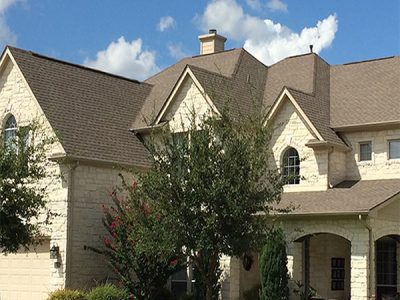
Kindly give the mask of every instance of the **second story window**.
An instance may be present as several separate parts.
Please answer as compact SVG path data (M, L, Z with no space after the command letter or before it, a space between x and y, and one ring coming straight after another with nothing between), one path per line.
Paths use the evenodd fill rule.
M372 160L372 143L369 141L365 142L360 142L359 145L359 161L368 161Z
M289 147L285 152L283 156L282 163L282 172L284 177L287 184L299 184L300 182L300 160L299 155L296 149Z
M11 116L9 116L5 124L4 131L4 145L7 147L12 147L12 145L16 137L17 129L17 123L15 118L12 114Z
M389 159L400 159L400 139L396 139L394 140L389 140L389 156L388 154Z

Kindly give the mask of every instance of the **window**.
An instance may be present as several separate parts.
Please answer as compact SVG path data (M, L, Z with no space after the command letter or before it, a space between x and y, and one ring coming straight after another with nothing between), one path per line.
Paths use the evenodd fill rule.
M284 177L287 184L299 184L300 182L300 160L299 155L296 149L289 147L285 152L283 156L282 165L282 172Z
M17 123L15 118L12 114L11 116L9 116L5 124L4 133L4 145L7 147L14 147L12 144L16 137L17 127Z
M389 140L389 159L400 159L400 139L396 139L394 140Z
M193 266L189 263L188 267L182 269L174 274L170 277L170 289L172 293L176 299L181 299L184 295L188 293L193 293L194 289L195 280L193 279L194 275L194 270Z
M359 143L360 151L359 161L368 161L372 160L372 144L369 140L369 142L363 142Z
M343 258L337 258L333 257L335 258L331 258L331 290L337 291L338 290L344 290L345 270L345 259Z

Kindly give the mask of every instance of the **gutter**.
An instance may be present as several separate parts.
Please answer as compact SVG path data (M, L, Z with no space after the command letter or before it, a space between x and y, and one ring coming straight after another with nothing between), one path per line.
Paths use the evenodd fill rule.
M368 299L375 299L375 296L373 296L372 275L371 268L373 260L373 251L372 251L374 244L373 238L372 229L368 221L368 217L367 216L364 220L361 215L359 215L359 219L363 224L363 225L368 231L368 238L369 242L368 249L368 257L367 268L368 286L367 290L368 292L368 296L367 294Z
M67 225L66 232L67 230L66 245L66 253L65 272L66 276L65 281L65 288L69 288L71 280L71 273L72 251L72 233L73 223L72 225L73 216L72 218L74 199L73 195L74 187L74 175L75 171L79 164L76 160L71 166L69 171L68 178L68 185L67 208Z

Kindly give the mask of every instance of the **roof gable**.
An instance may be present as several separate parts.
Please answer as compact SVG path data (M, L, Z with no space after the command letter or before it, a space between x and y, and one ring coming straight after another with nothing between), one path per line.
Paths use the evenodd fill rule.
M112 75L102 72L56 60L33 53L15 48L9 47L10 51L44 113L44 114L59 137L60 141L68 156L76 158L108 162L125 165L148 166L147 151L143 145L129 130L132 118L138 111L142 103L150 91L150 85Z

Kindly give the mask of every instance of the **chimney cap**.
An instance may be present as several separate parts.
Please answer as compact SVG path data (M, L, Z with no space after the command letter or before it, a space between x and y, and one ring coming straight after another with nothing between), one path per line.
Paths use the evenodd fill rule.
M209 29L209 34L217 34L217 30L215 29Z

